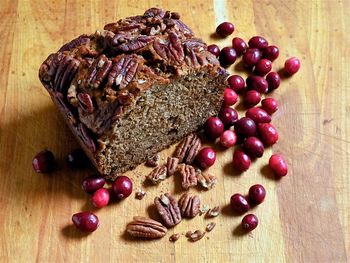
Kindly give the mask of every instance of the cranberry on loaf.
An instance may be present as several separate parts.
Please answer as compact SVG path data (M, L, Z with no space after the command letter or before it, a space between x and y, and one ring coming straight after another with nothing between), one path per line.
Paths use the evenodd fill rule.
M179 14L151 7L141 16L133 16L104 26L104 30L91 35L82 35L61 47L57 52L50 55L42 64L39 71L39 78L48 91L84 150L100 173L112 179L118 173L132 169L158 152L200 128L209 116L217 115L222 103L227 74L214 55L207 51L207 45L200 39L195 37L193 33L179 18Z

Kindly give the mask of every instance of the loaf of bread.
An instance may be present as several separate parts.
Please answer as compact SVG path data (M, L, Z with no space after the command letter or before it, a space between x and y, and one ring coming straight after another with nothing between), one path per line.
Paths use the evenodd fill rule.
M199 129L209 116L217 114L221 106L226 82L227 72L220 66L216 57L207 51L207 45L200 39L195 37L191 29L182 22L178 13L151 8L142 15L127 18L105 25L104 30L90 35L82 35L61 47L57 52L52 54L44 61L39 70L39 77L87 155L101 174L112 179L119 173L133 168L158 152L176 142L188 134Z

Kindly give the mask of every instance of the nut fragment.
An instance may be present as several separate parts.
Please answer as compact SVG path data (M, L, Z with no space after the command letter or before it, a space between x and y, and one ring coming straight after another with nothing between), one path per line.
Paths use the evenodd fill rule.
M205 234L206 233L200 230L196 230L196 231L188 235L188 240L192 242L195 242L203 238Z
M165 165L161 165L163 166L159 166L152 170L148 176L146 178L152 182L154 184L158 184L165 179L167 174L167 170Z
M169 237L169 241L174 242L175 242L180 238L180 234L179 233L175 233L177 234L174 234Z
M214 228L216 226L215 222L210 222L212 223L207 224L206 229L207 232L211 232Z
M165 226L169 228L174 226L178 224L182 219L180 210L178 206L178 204L175 198L170 195L171 194L165 193L167 194L162 195L159 197L155 197L154 202L154 203L159 214L162 218Z
M213 217L217 217L220 213L220 206L216 206L213 208L208 210L207 214L206 212L206 217L210 217L209 218Z
M188 239L193 233L192 231L187 231L185 235Z
M187 190L189 187L196 186L197 184L197 178L195 169L193 166L185 164L179 164L178 167L177 171L178 171L182 178L182 187Z
M196 195L191 195L187 193L184 193L181 197L178 202L181 213L181 214L183 217L192 218L198 215L200 211L200 200L198 196Z
M200 216L208 212L209 210L209 205L206 204L204 205L200 208L200 213L199 214Z
M160 155L158 154L155 155L151 157L152 158L147 159L146 164L147 166L152 167L157 167L159 164L160 159Z
M139 200L142 200L146 194L143 190L138 190L135 194L135 198Z
M179 162L184 162L188 164L192 164L201 147L201 141L197 134L191 134L184 139L183 139L177 147L173 157L179 158Z
M152 219L144 217L136 216L135 215L132 222L127 225L126 230L126 231L130 236L135 237L154 239L155 238L160 238L166 235L167 231L167 228L162 225L162 224Z
M196 170L197 174L197 180L201 186L207 189L211 189L215 186L217 182L217 178L214 176L210 174L206 173L202 173L201 170L198 169Z
M167 175L168 177L173 175L175 172L177 168L179 161L179 159L175 157L168 157L167 160L167 165L166 163L167 171Z

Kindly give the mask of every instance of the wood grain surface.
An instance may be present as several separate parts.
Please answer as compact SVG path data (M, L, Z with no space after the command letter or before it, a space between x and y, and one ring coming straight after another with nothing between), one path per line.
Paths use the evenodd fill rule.
M290 1L284 0L186 1L96 1L82 0L76 1L2 0L0 6L0 243L0 262L346 262L350 260L350 101L350 48L350 5L349 1L327 0ZM133 197L96 211L101 223L97 231L89 235L81 234L71 225L71 215L82 210L93 210L89 197L80 188L81 179L93 172L91 170L75 171L65 167L65 155L78 146L38 79L38 69L42 61L65 42L82 33L92 33L107 23L123 17L140 14L146 9L153 6L180 12L184 21L208 43L218 42L221 46L230 45L231 38L215 39L210 36L218 23L226 20L234 22L236 29L234 35L247 39L256 34L264 36L281 49L280 57L274 64L274 69L279 70L288 56L296 56L302 59L302 67L299 73L291 78L284 79L280 88L271 95L280 101L280 110L275 114L273 122L279 130L280 140L273 148L266 151L264 157L253 163L251 169L242 175L235 174L231 168L232 149L224 151L218 148L218 160L210 171L219 177L217 188L207 192L199 192L202 202L211 206L219 205L223 207L222 215L212 220L201 217L184 221L169 232L164 239L152 241L135 241L124 235L125 225L136 215L153 215L152 200L160 192L169 191L179 196L178 180L175 176L157 187L143 187L142 182L150 169L142 166L126 174L133 178L135 189L142 188L148 193L141 202ZM246 193L253 183L262 183L267 189L266 202L252 210L259 217L260 225L251 234L243 235L239 228L241 217L232 215L227 205L232 194L237 192ZM32 157L43 148L51 148L59 162L59 170L49 175L34 173L31 166ZM289 175L278 182L266 167L267 161L272 152L285 154L290 167ZM216 228L199 242L189 243L183 235L175 244L167 240L172 233L184 233L188 230L204 229L210 221L216 222ZM163 160L174 151L172 147L161 154ZM237 65L229 71L242 73Z

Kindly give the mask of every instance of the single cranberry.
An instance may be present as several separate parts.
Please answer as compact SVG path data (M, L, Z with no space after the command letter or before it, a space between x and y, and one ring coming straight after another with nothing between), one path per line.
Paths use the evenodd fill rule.
M245 41L242 38L236 37L232 39L232 47L234 48L238 55L240 55L244 53L248 48L248 46Z
M237 93L233 90L229 88L227 88L224 90L224 94L223 107L231 106L235 104L237 102L238 98L238 97Z
M233 48L229 47L225 47L221 50L219 59L220 63L223 67L227 67L234 63L235 62L237 58L237 54L235 50Z
M32 165L35 172L40 173L48 173L53 171L55 167L55 158L52 152L48 150L44 150L35 155L32 161Z
M94 193L92 197L92 201L93 205L97 208L101 208L107 206L109 202L110 198L110 195L108 189L104 188L100 188Z
M234 91L238 93L243 90L245 86L245 82L244 80L241 76L237 75L231 75L227 80L229 88L233 89Z
M260 36L255 36L251 38L248 42L249 47L252 48L257 48L261 50L266 49L264 48L268 47L268 43L266 39Z
M231 130L227 130L223 132L220 137L220 144L226 148L229 148L236 144L237 138L236 133Z
M234 31L234 29L235 29L233 24L229 22L224 22L220 24L219 24L216 29L216 33L221 36L224 37L231 35Z
M66 159L68 166L72 167L73 168L80 168L86 166L88 163L89 165L89 160L85 153L82 149L79 148L72 151L72 152L67 155L67 159Z
M211 44L213 45L209 45L207 48L208 51L217 57L220 55L220 48L215 44Z
M299 59L295 57L291 57L285 61L284 69L287 74L292 75L296 73L300 69L301 63Z
M245 137L254 136L256 133L257 128L255 122L251 119L247 117L241 117L234 125L234 127L237 134L245 136Z
M280 77L278 73L276 72L271 72L266 76L266 80L268 84L268 88L270 92L271 91L278 88L280 85Z
M253 48L249 48L243 55L242 59L244 64L247 68L251 68L256 65L261 58L262 54L259 49Z
M258 61L258 62L255 66L255 71L258 75L263 76L270 72L272 68L272 64L270 60L266 59L262 59Z
M261 138L264 143L265 144L269 146L273 145L274 144L278 141L278 133L276 129L272 124L268 123L259 123L258 126L258 131Z
M288 172L288 167L287 163L284 158L280 155L276 154L274 154L270 157L269 161L269 165L270 167L277 176L280 177L285 176Z
M253 230L257 227L258 223L258 218L253 214L249 214L245 216L244 216L242 220L241 225L243 229L244 230L248 232Z
M240 150L235 150L233 156L233 158L232 163L234 168L240 172L243 172L249 169L251 163L251 159L250 158L247 154Z
M219 113L219 117L224 125L226 127L230 127L236 122L238 118L238 114L237 111L229 107L222 107Z
M209 167L213 165L215 162L216 158L216 154L214 150L210 147L205 147L200 150L196 157L196 161L200 167L204 169Z
M263 51L262 57L267 59L271 61L273 61L277 59L279 55L279 51L278 47L277 47L273 45L266 47Z
M216 117L209 117L205 124L204 128L206 133L208 136L209 137L214 140L220 136L223 133L224 129L224 125L220 118Z
M248 137L244 140L243 145L243 147L246 153L252 158L259 158L263 156L264 150L264 146L262 142L256 137Z
M275 99L271 98L266 98L261 101L261 105L262 109L264 109L267 113L271 115L277 111L278 109L278 103Z
M251 186L249 190L248 196L251 203L252 204L257 205L261 204L264 200L266 195L266 191L264 187L263 186L259 184L254 184L256 185Z
M267 112L262 109L258 107L253 107L249 109L248 109L246 113L246 117L248 117L252 119L256 124L259 123L266 123L271 122L271 117Z
M132 192L133 184L131 180L126 176L118 176L115 180L112 185L112 190L115 195L118 199L123 199L129 197Z
M99 189L103 187L105 183L105 179L101 177L92 176L88 176L90 177L85 178L82 183L81 185L83 190L88 193L92 193Z
M248 106L248 108L256 105L260 102L261 98L261 97L260 93L255 90L250 90L246 92L243 98L244 103L247 108Z
M248 202L244 196L238 193L232 195L230 199L230 205L233 211L237 213L244 213L248 211L250 207Z
M99 221L98 217L94 214L86 211L87 212L83 212L77 213L72 216L72 220L75 226L80 230L86 232L91 232L95 231L98 227L99 225Z
M252 89L257 91L260 93L267 93L268 91L268 82L263 77L259 76L249 76L246 80L247 87L250 89Z

